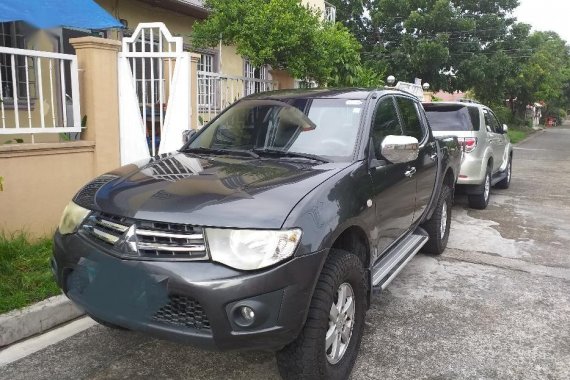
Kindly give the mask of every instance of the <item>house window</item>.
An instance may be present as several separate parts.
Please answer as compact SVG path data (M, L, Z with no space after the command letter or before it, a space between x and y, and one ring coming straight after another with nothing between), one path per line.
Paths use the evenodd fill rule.
M2 94L3 98L14 99L15 87L16 84L18 99L23 100L27 98L29 89L29 97L33 99L37 98L36 91L36 79L35 62L34 58L18 55L14 55L14 59L16 75L16 80L14 84L12 73L12 55L0 52L0 70ZM0 23L0 47L4 47L26 49L26 40L24 28L22 22L7 22L5 23ZM26 72L28 77L26 79Z
M327 2L325 2L325 12L324 17L325 15L325 21L335 23L336 19L336 7L333 5Z
M201 54L201 56L200 60L198 64L198 69L199 71L210 72L215 72L214 67L214 55L212 54Z
M198 102L200 107L213 109L217 105L215 87L217 82L215 77L207 73L215 73L214 63L215 54L201 53L201 57L198 63L198 71L203 72L199 77L199 81Z
M247 60L245 60L244 69L244 77L252 79L257 79L255 80L245 80L245 95L249 95L254 93L267 91L271 89L266 81L269 77L268 72L268 66L255 67Z

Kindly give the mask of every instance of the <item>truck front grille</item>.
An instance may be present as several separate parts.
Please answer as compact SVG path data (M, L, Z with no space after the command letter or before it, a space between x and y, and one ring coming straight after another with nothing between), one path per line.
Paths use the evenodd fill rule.
M196 329L210 329L210 323L205 312L199 302L189 297L176 295L170 295L168 304L162 307L159 311L155 313L152 319L157 322L178 326Z
M123 246L117 253L128 257L140 257L150 259L204 260L208 258L205 240L202 228L188 225L136 220L102 213L94 213L84 225L84 229L94 238L116 247ZM135 248L124 248L130 245ZM129 236L131 230L134 236Z

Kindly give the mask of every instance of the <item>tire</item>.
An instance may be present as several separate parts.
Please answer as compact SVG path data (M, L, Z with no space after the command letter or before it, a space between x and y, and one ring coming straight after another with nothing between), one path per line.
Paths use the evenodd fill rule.
M507 177L506 177L495 185L496 188L503 189L508 189L510 185L512 174L512 157L510 157L508 162L507 169Z
M452 207L453 189L445 185L444 185L442 189L434 212L432 216L423 226L429 236L429 240L423 248L424 252L436 255L442 254L447 245L450 230Z
M363 332L368 293L366 278L362 263L358 257L345 251L335 250L330 253L321 273L313 295L305 325L297 338L276 354L277 362L280 374L286 380L301 380L305 379L318 380L339 380L348 378L356 360ZM341 286L348 295L351 289L353 295L352 300L354 311L352 322L352 332L344 349L339 349L344 353L336 363L332 349L334 344L330 345L327 350L326 336L332 332L331 336L339 336L333 332L337 331L334 323L330 321L333 307L336 311ZM340 343L346 338L339 338ZM342 326L342 321L337 326ZM350 328L350 324L345 327Z
M485 179L483 183L480 187L480 194L469 195L468 197L469 207L476 209L485 209L488 205L490 196L491 182L491 171L488 167L486 174Z

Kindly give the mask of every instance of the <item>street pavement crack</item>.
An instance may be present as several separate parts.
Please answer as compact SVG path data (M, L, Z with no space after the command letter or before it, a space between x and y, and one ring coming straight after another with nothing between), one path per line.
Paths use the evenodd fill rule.
M549 277L558 278L566 281L570 281L570 268L546 266L527 262L522 260L492 255L486 253L474 251L466 251L458 249L447 249L443 257L438 258L443 261L459 261L495 267L502 269L523 272L535 275Z

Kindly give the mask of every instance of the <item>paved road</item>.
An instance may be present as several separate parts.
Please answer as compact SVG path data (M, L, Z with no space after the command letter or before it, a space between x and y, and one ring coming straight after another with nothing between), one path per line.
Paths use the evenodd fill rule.
M541 132L519 145L515 152L514 175L510 190L493 190L490 207L485 211L468 210L466 199L459 197L455 207L449 249L439 258L419 254L385 292L376 296L367 318L366 333L352 379L570 379L570 257L568 248L570 241L570 126ZM0 379L105 379L150 378L190 379L279 379L272 354L263 352L235 353L204 352L193 348L156 340L138 334L110 330L97 325L0 369Z

